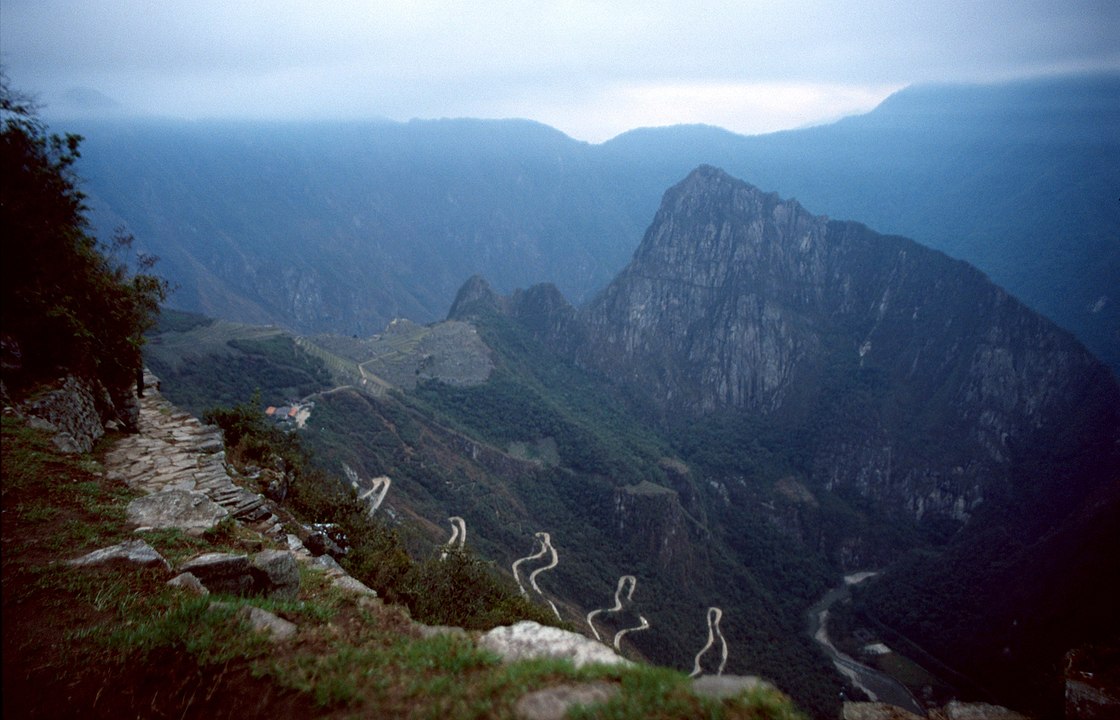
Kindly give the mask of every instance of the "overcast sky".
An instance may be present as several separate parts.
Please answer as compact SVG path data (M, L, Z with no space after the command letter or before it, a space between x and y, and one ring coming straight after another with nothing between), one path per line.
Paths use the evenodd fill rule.
M14 88L38 96L51 114L69 111L77 98L94 105L100 93L131 112L185 117L307 118L524 117L547 123L578 139L600 142L633 127L700 122L748 134L807 125L869 110L895 89L920 82L985 82L1061 73L1120 69L1120 2L1114 0L805 1L798 3L757 0L712 2L496 0L448 1L271 0L0 0L0 59Z

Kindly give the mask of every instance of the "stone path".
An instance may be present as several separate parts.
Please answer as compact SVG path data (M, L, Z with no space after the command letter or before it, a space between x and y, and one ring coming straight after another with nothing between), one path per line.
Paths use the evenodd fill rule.
M140 400L139 433L122 438L105 456L106 476L124 481L131 487L152 495L173 491L187 492L194 496L201 495L220 506L230 515L256 530L274 537L284 538L279 519L272 512L265 498L233 483L226 465L221 431L216 427L203 424L189 413L176 408L158 392L158 377L146 370L145 375L145 394Z

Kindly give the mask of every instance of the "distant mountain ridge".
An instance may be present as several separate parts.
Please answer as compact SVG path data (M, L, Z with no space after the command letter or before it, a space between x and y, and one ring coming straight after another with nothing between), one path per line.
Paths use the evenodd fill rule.
M586 302L626 264L665 188L699 164L710 163L837 217L856 217L882 232L900 233L974 264L1022 300L1074 332L1115 369L1120 364L1120 211L1115 192L1120 182L1120 76L1094 76L983 86L915 87L899 92L867 115L802 130L746 138L717 128L689 126L631 131L599 146L577 142L548 127L525 121L461 120L317 124L188 123L123 120L91 121L73 128L87 135L81 167L100 226L126 225L180 287L175 305L238 321L277 323L298 331L370 335L399 315L423 323L442 316L466 276L483 273L502 292L551 281L575 304Z

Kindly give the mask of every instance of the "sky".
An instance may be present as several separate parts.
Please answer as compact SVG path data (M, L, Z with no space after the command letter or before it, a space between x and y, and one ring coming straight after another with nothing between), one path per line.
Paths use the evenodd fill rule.
M175 0L0 0L0 61L13 89L38 97L47 116L115 107L124 112L184 118L323 119L478 117L533 119L588 142L600 142L635 127L704 122L747 135L811 125L870 110L891 93L915 83L982 83L1077 72L1120 71L1120 3L1115 0L1039 0L805 1L796 3L771 0L672 1L426 0Z

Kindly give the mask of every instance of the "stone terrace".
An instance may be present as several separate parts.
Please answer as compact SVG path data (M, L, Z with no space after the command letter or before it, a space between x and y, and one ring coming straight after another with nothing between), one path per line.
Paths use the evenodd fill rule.
M171 405L158 391L159 379L146 370L144 395L140 400L139 433L122 438L106 455L105 464L107 475L149 495L167 513L187 516L154 519L142 514L137 521L152 527L181 527L191 530L201 530L212 526L228 515L263 533L283 540L284 535L278 519L269 507L265 498L234 483L226 466L221 430L216 427L203 424L190 414ZM154 504L134 501L136 507L130 506L130 516L139 507Z

